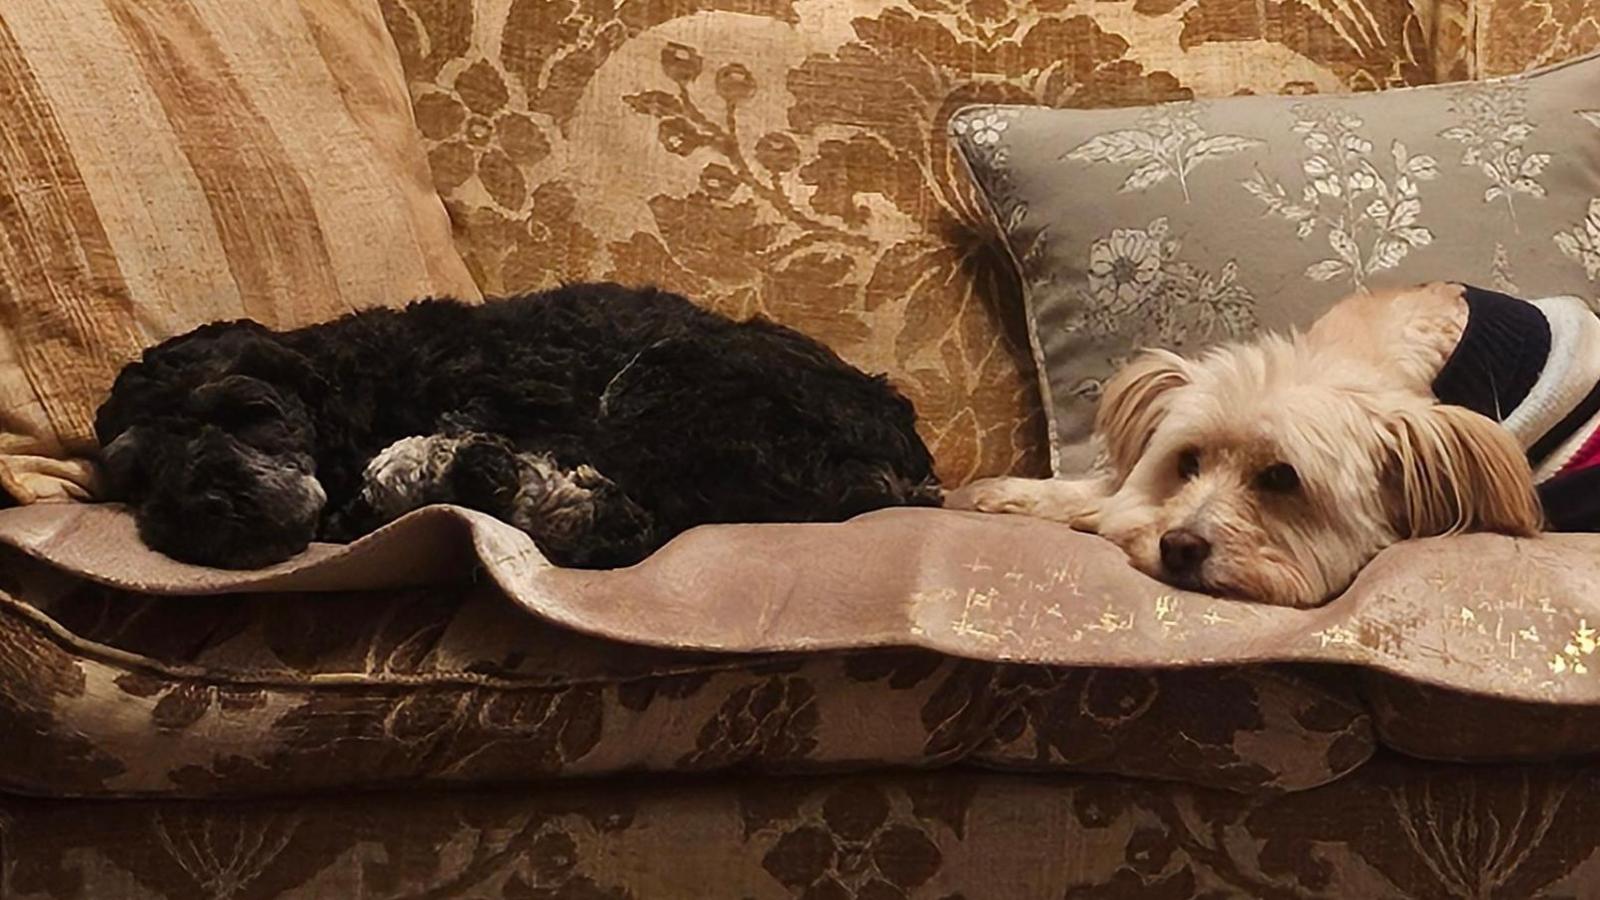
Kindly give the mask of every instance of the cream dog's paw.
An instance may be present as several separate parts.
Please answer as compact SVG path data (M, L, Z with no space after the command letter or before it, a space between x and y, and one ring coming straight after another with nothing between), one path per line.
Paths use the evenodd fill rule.
M951 509L969 510L989 513L1031 513L1038 502L1038 481L1028 479L1005 477L998 477L979 480L944 494L944 507Z
M1097 525L1101 506L1107 495L1105 483L1098 479L1072 480L999 477L980 480L946 493L944 503L945 508L1004 514L1020 514L1066 523L1079 530L1094 531Z

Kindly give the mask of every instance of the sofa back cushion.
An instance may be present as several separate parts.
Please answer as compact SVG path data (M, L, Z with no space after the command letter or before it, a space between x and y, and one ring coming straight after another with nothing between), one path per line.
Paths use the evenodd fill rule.
M1453 0L1467 5L1469 20L1480 39L1475 41L1469 64L1469 71L1473 77L1482 78L1514 74L1549 65L1600 49L1600 7L1584 0L1553 2L1546 0Z
M17 501L92 497L93 414L119 369L145 346L211 320L249 317L272 326L297 326L330 318L356 308L441 292L476 298L477 291L452 244L446 215L429 181L395 50L375 5L348 0L84 0L11 0L0 7L0 485Z
M1367 89L1430 82L1462 68L1464 46L1457 0L1384 0L1324 11L1298 2L1098 3L926 0L714 0L663 4L389 0L384 8L405 65L438 187L449 206L461 250L487 292L514 291L591 278L657 283L736 316L761 312L822 339L857 366L890 373L916 403L942 478L952 485L982 475L1044 472L1044 433L1014 277L986 229L943 126L962 103L984 100L1076 107L1113 106L1250 91Z

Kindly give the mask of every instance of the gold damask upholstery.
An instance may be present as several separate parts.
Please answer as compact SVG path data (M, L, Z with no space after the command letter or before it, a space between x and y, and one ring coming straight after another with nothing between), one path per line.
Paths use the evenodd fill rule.
M608 580L550 570L504 526L438 509L355 551L322 550L281 570L222 581L149 558L114 511L36 507L0 512L0 742L0 898L486 897L582 900L1095 898L1593 896L1600 869L1600 826L1584 813L1597 781L1581 761L1511 768L1498 760L1578 760L1600 748L1600 615L1593 615L1591 537L1432 541L1383 556L1346 603L1303 613L1173 593L1129 571L1113 548L1041 523L895 511L839 527L703 532L639 569ZM891 373L918 402L944 478L1046 471L1044 430L1015 282L945 134L953 110L974 101L1126 106L1182 97L1371 90L1519 71L1600 46L1590 3L1554 0L380 0L381 24L353 0L252 4L316 38L321 66L365 65L321 115L349 116L379 139L405 202L388 220L446 276L445 223L471 278L411 280L468 294L528 290L582 277L655 282L735 314L762 312L824 338L854 363ZM102 0L125 16L206 6L221 29L216 0ZM388 30L395 57L340 51ZM796 548L828 549L832 565L795 566ZM919 558L885 566L884 540ZM868 588L898 599L865 615ZM332 203L344 181L312 185ZM143 46L162 47L158 15Z
M891 373L917 403L942 476L952 484L1000 473L1042 474L1048 467L1043 425L1015 279L990 233L944 127L953 110L976 101L1075 107L1136 105L1195 96L1374 89L1463 77L1468 73L1467 12L1452 0L1364 0L1356 3L1139 0L1115 3L919 0L706 0L643 2L384 0L384 10L408 76L420 129L464 257L486 293L531 290L566 280L602 278L661 284L730 314L764 313L824 339L855 365Z

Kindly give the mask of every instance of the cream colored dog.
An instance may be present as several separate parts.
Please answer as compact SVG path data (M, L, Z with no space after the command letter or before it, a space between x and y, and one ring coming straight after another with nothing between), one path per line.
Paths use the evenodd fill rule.
M1468 314L1459 286L1438 284L1401 291L1354 296L1339 303L1303 334L1219 347L1192 361L1164 351L1146 351L1107 383L1095 425L1105 461L1100 474L1081 481L1002 478L977 482L948 495L946 507L1038 516L1101 534L1122 547L1136 568L1181 588L1286 606L1314 606L1341 591L1380 549L1403 539L1475 530L1530 536L1541 528L1541 512L1528 461L1517 441L1496 422L1461 407L1440 405L1430 390L1431 380L1461 336Z

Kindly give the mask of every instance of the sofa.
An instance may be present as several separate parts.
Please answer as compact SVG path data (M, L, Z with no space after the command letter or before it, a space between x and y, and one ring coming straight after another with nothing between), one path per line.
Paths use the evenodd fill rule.
M117 368L151 340L232 315L288 326L435 292L476 299L587 279L658 283L732 315L764 314L820 337L857 366L889 373L916 403L944 482L1047 473L1048 453L1017 277L944 131L951 114L971 102L1125 107L1202 96L1380 90L1513 73L1600 48L1600 12L1561 0L1045 0L279 0L246 6L220 0L26 0L0 8L0 480L0 898L338 897L671 898L1600 897L1600 778L1588 762L1600 747L1600 546L1589 536L1459 536L1392 548L1344 595L1317 610L1278 609L1172 591L1135 573L1105 542L1045 522L935 510L883 510L846 523L697 528L629 571L554 570L518 531L462 509L427 508L350 547L324 547L257 573L195 569L144 551L126 513L97 499L89 414Z

